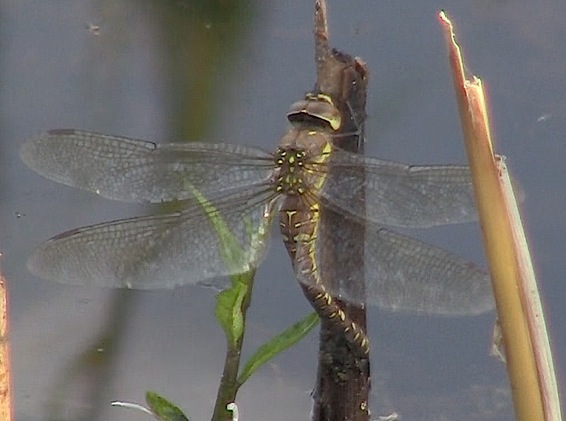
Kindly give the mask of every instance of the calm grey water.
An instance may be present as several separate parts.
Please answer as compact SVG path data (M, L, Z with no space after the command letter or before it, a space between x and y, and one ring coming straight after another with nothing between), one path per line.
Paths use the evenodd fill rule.
M55 401L66 407L66 419L74 419L92 404L101 410L91 419L134 420L140 415L108 406L111 400L142 402L146 389L158 391L181 405L195 419L209 419L223 362L224 339L214 320L214 292L191 287L170 291L117 295L111 291L55 285L34 278L25 271L25 258L34 245L66 229L147 212L145 207L114 203L46 181L25 168L16 156L23 140L47 128L70 127L163 141L197 138L274 148L286 127L284 115L290 103L300 98L314 83L311 1L287 0L275 2L244 2L243 9L229 14L239 18L212 20L177 1L170 9L147 2L78 1L4 2L0 16L0 250L5 254L2 265L10 286L16 419L43 420ZM367 154L412 163L462 163L465 159L441 31L435 15L443 7L453 18L471 70L488 84L498 152L504 154L524 194L523 212L547 309L560 380L563 385L566 360L566 314L563 310L566 224L564 181L566 110L565 4L550 1L534 4L524 1L383 2L358 0L330 2L332 44L366 60L371 71L367 127ZM373 411L375 416L397 411L407 420L511 420L513 416L504 367L487 356L494 314L468 319L422 318L388 314L372 309L369 313L372 339ZM317 336L313 335L272 363L245 385L238 400L243 420L307 419L311 404L308 393L315 380ZM250 317L247 353L310 310L295 283L283 246L276 239L260 272ZM419 232L420 238L447 247L475 261L484 262L477 224ZM100 346L100 336L110 332L116 338Z

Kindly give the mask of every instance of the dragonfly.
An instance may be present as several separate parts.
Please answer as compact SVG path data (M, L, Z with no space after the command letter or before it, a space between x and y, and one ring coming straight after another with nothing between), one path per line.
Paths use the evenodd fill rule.
M328 95L310 94L292 105L288 114L290 125L275 152L234 144L204 143L159 143L71 129L58 129L45 132L29 140L21 148L21 157L28 166L48 179L118 201L159 203L183 200L184 208L179 211L108 222L67 231L41 244L28 259L28 270L41 278L68 284L116 288L157 289L200 284L249 271L260 266L268 247L272 222L279 217L279 229L293 264L296 276L309 300L322 317L336 320L355 344L367 355L369 345L364 332L349 320L332 297L358 304L367 303L394 311L455 316L480 314L494 308L489 275L482 268L452 253L393 231L394 227L424 228L477 220L469 168L464 166L412 166L348 152L334 145L342 125L340 113ZM346 234L337 227L326 227L324 239L320 235L320 214L330 209L353 223L363 225L365 232L363 269L365 288L328 289L321 278L317 256L331 243L338 246ZM220 217L244 253L228 259L211 212Z

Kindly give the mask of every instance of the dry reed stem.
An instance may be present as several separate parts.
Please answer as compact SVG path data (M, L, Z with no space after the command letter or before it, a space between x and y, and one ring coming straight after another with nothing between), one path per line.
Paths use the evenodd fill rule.
M11 370L9 354L8 325L7 292L5 279L2 275L0 270L0 420L5 421L11 421L13 418L13 410L11 390Z
M487 109L481 81L474 77L469 80L465 78L463 61L459 46L456 42L452 24L442 11L439 16L444 31L450 55L450 62L467 152L470 164L486 255L488 260L507 363L507 369L511 387L517 420L522 421L544 420L549 421L561 421L559 401L551 355L540 301L528 249L504 159L494 154Z

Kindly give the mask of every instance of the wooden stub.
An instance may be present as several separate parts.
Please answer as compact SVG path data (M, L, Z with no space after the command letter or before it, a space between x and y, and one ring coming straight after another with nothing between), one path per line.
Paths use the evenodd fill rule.
M313 421L343 420L362 421L369 420L368 398L370 389L370 374L369 355L362 357L351 352L351 345L342 332L337 332L332 323L321 319L321 325L318 374L314 395ZM317 80L314 93L323 93L330 96L341 113L343 122L340 132L346 134L336 138L335 144L341 148L350 152L363 153L363 141L368 75L367 67L362 60L330 48L325 0L317 0L315 7L315 58L317 66ZM321 215L321 226L318 237L326 247L319 250L321 276L324 283L332 290L338 290L335 286L339 284L342 290L352 287L358 291L365 289L364 268L364 253L365 233L362 225L357 224L325 208ZM364 304L356 305L339 301L343 311L366 332L366 314ZM324 237L331 234L335 237L338 227L343 236L337 241L325 241ZM329 178L340 174L333 174L331 165Z

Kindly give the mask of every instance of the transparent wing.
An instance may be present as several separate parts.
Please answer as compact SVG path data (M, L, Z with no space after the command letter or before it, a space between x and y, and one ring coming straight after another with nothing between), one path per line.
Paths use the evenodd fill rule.
M206 212L198 201L180 212L162 215L127 219L76 229L57 236L40 245L28 259L28 269L41 278L69 284L144 289L172 288L179 285L194 284L213 278L244 272L258 265L263 258L268 241L269 227L278 206L270 191L255 190L230 196L211 204ZM230 234L218 234L218 220L211 219L211 213L220 218ZM232 243L226 238L231 236L236 240ZM227 243L232 245L226 250Z
M190 186L195 184L206 197L215 197L245 186L258 185L268 181L273 169L273 160L270 154L251 148L227 144L189 143L161 144L128 138L67 129L59 129L46 132L28 141L21 149L21 157L28 166L45 177L60 183L94 192L104 197L116 200L138 202L158 202L176 199L182 200L194 197Z
M494 309L490 278L486 272L477 266L449 252L406 236L391 231L384 227L371 223L366 223L364 267L348 267L349 263L342 262L338 271L345 276L331 292L336 296L348 301L356 303L364 302L364 290L356 287L355 277L365 277L365 292L368 304L395 311L456 316L478 314ZM326 226L325 235L317 238L316 255L322 255L327 247L351 248L359 240L340 232L332 233L331 228ZM310 277L299 274L299 280L305 283L312 282Z
M484 270L452 253L409 237L393 232L385 228L370 227L366 234L365 262L366 290L369 302L388 309L416 313L451 315L473 315L492 310L494 306L490 277Z
M346 152L338 149L331 154L330 173L320 194L324 200L343 214L351 214L362 220L366 219L382 225L409 227L424 227L473 221L477 219L469 167L455 166L410 166Z

